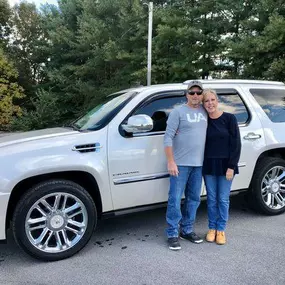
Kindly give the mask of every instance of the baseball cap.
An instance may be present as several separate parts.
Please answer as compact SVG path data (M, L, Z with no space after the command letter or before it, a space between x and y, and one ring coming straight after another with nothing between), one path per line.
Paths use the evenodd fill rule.
M202 90L203 90L203 86L201 82L197 80L193 80L188 83L188 88L187 88L188 90L192 88L193 87L198 87Z

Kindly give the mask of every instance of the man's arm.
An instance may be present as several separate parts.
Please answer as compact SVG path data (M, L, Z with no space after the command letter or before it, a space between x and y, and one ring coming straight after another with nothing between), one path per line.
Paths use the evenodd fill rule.
M167 166L169 174L174 176L178 176L179 171L174 159L173 153L172 146L166 146L165 149L165 151L168 163Z
M177 110L173 110L170 114L168 119L167 122L167 126L164 138L164 141L165 151L167 159L168 165L167 165L169 173L174 176L178 176L178 168L175 162L173 152L173 146L172 148L174 138L179 126L179 113Z

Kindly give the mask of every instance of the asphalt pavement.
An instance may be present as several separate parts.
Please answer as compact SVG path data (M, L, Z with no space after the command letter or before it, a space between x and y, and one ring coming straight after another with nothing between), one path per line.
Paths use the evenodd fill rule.
M164 232L165 226L165 208L159 209L101 221L87 246L80 252L71 258L56 262L42 262L31 258L20 250L15 244L10 231L8 235L8 243L0 246L0 285L45 285L58 284L62 285L81 284L126 284L145 285L156 284L201 285L205 284L234 285L276 285L285 285L285 214L277 216L264 216L251 211L246 205L242 197L233 197L231 202L230 219L227 231L228 244L221 246L205 242L199 245L193 244L188 241L181 241L182 250L175 252L168 249ZM197 234L204 236L207 230L207 222L206 203L202 202L198 212L196 227Z

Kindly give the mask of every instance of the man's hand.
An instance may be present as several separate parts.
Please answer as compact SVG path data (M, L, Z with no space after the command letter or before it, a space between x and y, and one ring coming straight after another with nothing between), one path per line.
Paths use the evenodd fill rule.
M226 179L228 180L232 180L234 175L234 170L229 168L228 167L226 174Z
M169 163L168 161L168 171L170 175L174 176L178 176L179 173L178 168L175 162L174 161L170 161Z

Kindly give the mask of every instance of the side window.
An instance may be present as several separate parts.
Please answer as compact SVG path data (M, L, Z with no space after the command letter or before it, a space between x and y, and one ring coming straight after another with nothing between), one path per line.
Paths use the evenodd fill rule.
M232 94L220 93L217 89L217 93L219 98L219 105L220 109L226 112L231 113L235 115L238 122L238 124L245 124L249 119L249 113L244 103L238 94Z
M285 90L279 89L250 89L251 94L252 94L258 103L262 108L272 122L285 122Z
M137 109L132 115L145 114L151 117L153 121L154 126L151 132L156 132L165 131L166 127L166 122L168 118L169 114L172 110L174 108L182 104L186 103L186 97L184 96L172 96L174 97L169 97L157 98L149 101L144 104Z

